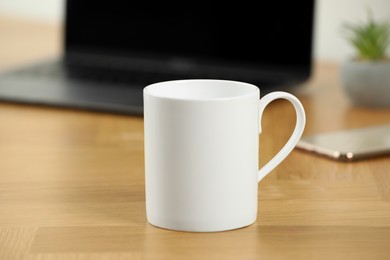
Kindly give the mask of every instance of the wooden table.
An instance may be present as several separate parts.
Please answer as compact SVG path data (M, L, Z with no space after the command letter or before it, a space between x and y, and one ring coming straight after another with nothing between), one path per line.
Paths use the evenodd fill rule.
M143 118L139 117L23 105L0 103L0 260L27 259L212 259L390 259L390 157L385 157L353 163L336 162L296 150L275 170L259 184L259 209L257 222L251 226L233 231L214 233L190 233L170 231L156 228L147 223L145 213L143 147ZM339 68L336 64L316 63L313 78L296 92L306 108L307 116L306 134L386 123L390 123L390 111L352 107L341 91L338 75ZM59 27L15 21L2 17L0 21L0 68L5 69L39 57L60 55ZM281 147L290 134L294 123L294 113L290 103L278 101L269 106L263 119L260 166L265 164Z

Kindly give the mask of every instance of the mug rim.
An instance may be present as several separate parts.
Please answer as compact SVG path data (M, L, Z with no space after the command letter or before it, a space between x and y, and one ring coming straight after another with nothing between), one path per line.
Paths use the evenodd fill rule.
M144 87L143 91L144 95L146 95L158 98L170 100L193 101L214 101L231 100L245 98L255 96L259 98L260 94L260 88L253 84L240 81L231 80L215 79L181 79L179 80L171 80L154 83ZM241 87L241 94L233 94L228 96L206 97L192 97L176 95L165 95L160 93L156 93L155 88L162 87L168 87L177 86L183 84L188 84L190 83L209 83L216 84L214 83L223 84L230 84L230 86L236 85ZM246 87L244 89L242 87Z

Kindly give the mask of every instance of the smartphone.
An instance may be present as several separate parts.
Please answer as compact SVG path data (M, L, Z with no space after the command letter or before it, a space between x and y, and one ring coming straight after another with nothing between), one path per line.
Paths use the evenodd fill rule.
M300 149L308 151L337 160L350 161L358 160L384 155L390 155L390 124L383 125L364 128L360 128L314 135L301 138L296 147Z

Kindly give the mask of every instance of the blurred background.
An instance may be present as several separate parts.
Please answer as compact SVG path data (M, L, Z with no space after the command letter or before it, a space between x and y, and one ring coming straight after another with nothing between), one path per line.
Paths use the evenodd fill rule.
M367 16L367 9L370 8L377 19L390 20L390 4L389 0L316 0L316 8L314 38L314 58L329 61L340 62L349 57L353 54L353 50L345 40L342 35L341 28L343 23L348 22L355 22L365 20ZM54 25L62 24L64 0L0 0L0 16L36 21ZM6 29L0 23L0 30Z

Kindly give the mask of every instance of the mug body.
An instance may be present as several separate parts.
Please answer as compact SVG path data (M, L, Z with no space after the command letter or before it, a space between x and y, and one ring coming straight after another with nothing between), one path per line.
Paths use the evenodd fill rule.
M152 225L174 230L204 232L221 231L239 228L252 224L256 219L257 213L259 122L259 89L253 85L234 81L216 80L179 80L152 84L144 89L145 170L147 219Z

